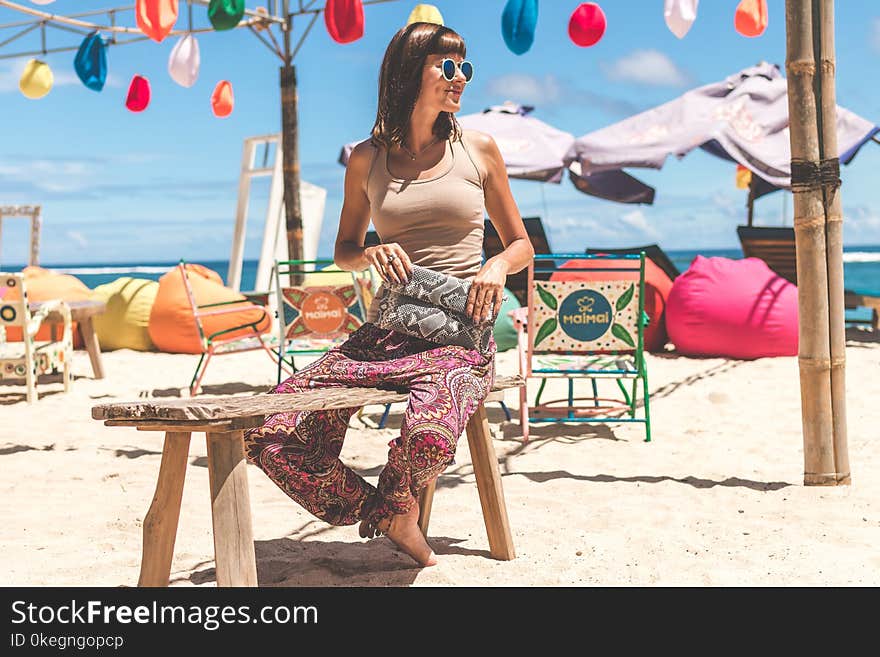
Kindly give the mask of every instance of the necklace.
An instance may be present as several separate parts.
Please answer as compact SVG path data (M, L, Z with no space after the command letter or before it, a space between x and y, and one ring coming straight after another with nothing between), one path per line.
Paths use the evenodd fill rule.
M436 135L433 140L428 144L420 150L418 154L414 153L401 142L399 143L400 148L406 152L410 156L411 160L415 160L420 154L435 144L438 140Z

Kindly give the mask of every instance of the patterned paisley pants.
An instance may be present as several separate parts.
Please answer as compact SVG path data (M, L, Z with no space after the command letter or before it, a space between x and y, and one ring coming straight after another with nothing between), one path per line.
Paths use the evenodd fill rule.
M494 341L485 355L459 346L444 346L365 323L344 342L274 388L272 393L290 393L311 388L350 387L385 387L409 390L409 397L399 436L389 443L388 463L379 475L378 488L371 485L339 460L348 423L359 407L269 415L262 426L244 433L247 458L263 470L288 496L319 518L333 525L350 525L364 519L375 524L383 518L408 511L418 491L447 467L454 457L458 439L474 411L490 390L494 379Z

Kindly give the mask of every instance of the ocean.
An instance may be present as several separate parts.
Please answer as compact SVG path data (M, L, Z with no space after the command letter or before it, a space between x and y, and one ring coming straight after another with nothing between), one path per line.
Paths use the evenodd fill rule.
M54 265L50 263L40 263L43 267L62 273L74 275L90 288L112 281L121 276L128 276L158 280L160 276L176 266L177 261L118 264L97 263L73 265ZM853 246L844 248L844 270L845 288L866 291L880 291L880 246ZM680 271L685 271L697 255L708 257L718 256L734 259L743 258L741 249L666 250L667 255ZM241 290L252 290L256 279L257 260L247 260L243 262L241 285ZM199 263L216 271L226 282L229 263L224 261L199 261ZM18 271L23 268L19 266L10 267L11 271Z

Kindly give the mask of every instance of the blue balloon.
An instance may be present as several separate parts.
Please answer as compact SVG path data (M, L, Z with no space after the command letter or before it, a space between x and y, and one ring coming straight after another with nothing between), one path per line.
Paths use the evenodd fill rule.
M81 44L76 54L74 61L75 72L86 87L95 91L101 91L105 83L107 74L107 62L104 41L96 30L88 35Z
M502 14L502 36L507 46L513 53L520 55L528 51L533 44L538 13L538 0L508 0Z

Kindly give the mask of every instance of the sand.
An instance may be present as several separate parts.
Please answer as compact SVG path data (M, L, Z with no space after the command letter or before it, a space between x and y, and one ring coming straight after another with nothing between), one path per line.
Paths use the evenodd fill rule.
M287 497L256 467L248 466L259 582L263 586L538 586L627 585L708 586L879 585L880 576L880 336L854 330L847 341L848 420L852 486L805 488L797 358L744 361L684 358L673 353L648 356L654 440L645 444L641 425L533 425L531 442L522 444L516 419L517 392L506 393L515 421L507 423L498 403L487 405L518 557L509 563L490 559L466 440L461 440L456 461L439 479L429 534L440 564L421 570L385 538L360 540L356 527L332 527L314 518ZM93 404L183 394L198 357L122 350L104 354L106 380L93 380L86 353L76 352L72 392L64 394L59 381L41 385L39 403L26 405L22 386L0 386L2 502L0 586L132 586L138 582L142 521L152 499L164 435L104 426L89 416ZM204 434L193 434L171 579L174 586L215 586L208 478ZM370 407L352 420L342 459L374 483L404 407L395 405L387 429L375 429L382 407ZM206 394L261 393L273 382L274 368L264 353L253 352L216 358L207 371ZM515 351L498 354L498 373L515 374Z

